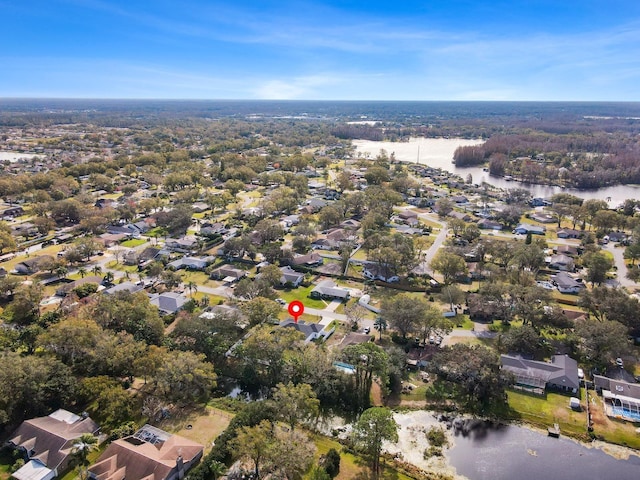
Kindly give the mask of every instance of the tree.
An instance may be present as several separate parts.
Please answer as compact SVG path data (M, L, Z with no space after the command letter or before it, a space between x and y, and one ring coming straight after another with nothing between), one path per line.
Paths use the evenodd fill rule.
M227 472L227 468L225 464L219 461L215 460L214 460L209 463L209 470L212 476L213 476L213 480L216 480Z
M22 325L28 325L37 321L40 315L40 303L43 297L43 288L38 282L33 284L21 287L16 291L13 299L8 308L12 322Z
M407 294L400 294L393 297L386 298L382 301L380 316L386 320L390 327L396 330L405 338L416 330L422 318L427 315L431 307L426 301L421 298L412 297Z
M273 400L276 405L276 410L279 414L279 418L288 424L292 431L293 431L298 423L308 421L318 416L320 403L310 385L303 383L296 385L290 382L286 385L281 383L277 385L273 395Z
M370 393L373 382L374 375L378 376L381 380L381 384L386 384L388 356L383 349L369 342L364 344L346 346L342 353L342 359L347 363L355 367L355 373L350 378L355 403L354 408L356 412L362 411L368 407L370 403Z
M124 331L132 335L136 340L143 341L149 344L160 344L164 334L164 325L155 306L151 304L148 297L144 292L132 293L123 290L112 295L103 295L99 297L92 310L93 317L98 324L104 328L116 331Z
M509 377L501 368L499 358L492 350L480 345L471 346L463 344L456 344L450 347L446 347L438 351L433 357L429 367L431 372L438 375L437 381L448 385L441 390L453 393L454 397L459 401L462 407L471 412L479 414L485 414L494 411L496 407L505 406L506 402L505 388L509 383ZM435 384L430 391L435 392L440 391Z
M188 403L198 400L206 400L215 386L217 377L212 364L206 361L206 357L202 354L196 354L192 352L174 352L165 358L163 363L157 370L153 376L157 394L168 400L183 403Z
M457 277L467 273L467 266L463 257L454 253L440 249L431 261L431 268L440 273L443 277L443 284L449 284L454 283Z
M452 212L454 207L454 203L448 198L444 197L437 200L435 204L435 208L440 218L447 218L448 214Z
M607 273L613 266L613 261L602 253L598 252L592 252L584 255L583 263L587 270L586 280L592 283L593 286L602 284L607 279Z
M417 326L418 330L421 334L422 340L426 344L427 340L432 334L436 334L440 336L443 336L449 333L453 328L453 322L444 316L440 310L430 305L428 305L417 321Z
M380 457L383 441L398 442L398 425L393 418L393 414L388 408L380 407L373 407L364 411L354 426L352 436L354 443L371 457L371 468L374 476L377 477L380 471Z
M624 325L616 321L606 320L601 321L586 320L579 322L576 326L575 331L580 340L579 349L586 361L598 368L603 369L612 364L614 359L622 356L629 351L629 344L627 330Z
M190 297L193 297L193 294L198 292L198 285L193 281L189 281L185 286L188 291L189 291Z
M261 325L254 328L251 336L245 339L238 349L238 356L244 360L244 380L248 383L255 385L264 385L272 387L283 380L285 364L288 356L293 355L303 347L303 335L295 329L289 328L278 328L274 329L272 325Z
M248 278L243 278L236 284L236 288L234 290L234 296L250 300L255 299L259 297L263 297L267 299L271 299L275 297L275 294L271 286L266 279L258 278L253 280Z
M379 338L381 341L382 332L387 330L388 324L387 322L383 317L379 316L375 319L374 324L374 328L378 331L380 336Z
M630 336L640 336L640 302L637 298L630 296L623 288L611 288L604 286L600 286L589 290L584 288L581 293L578 301L578 305L585 308L597 321L610 320L619 322L628 327Z
M358 327L360 322L364 319L366 314L366 310L356 302L345 307L344 311L346 315L351 329L355 331Z
M256 297L241 305L241 310L246 316L252 326L262 323L267 322L273 323L278 321L278 315L283 311L280 305L274 301L263 297Z
M251 427L245 426L240 428L235 439L231 442L233 450L238 452L238 456L250 458L254 465L254 472L255 478L260 479L260 467L272 448L273 440L273 426L268 420L264 420L257 425Z
M282 277L282 272L278 266L274 265L268 265L261 268L260 274L260 278L266 282L273 287L280 285L280 281Z
M98 448L98 439L92 434L83 434L78 439L74 440L71 451L72 456L75 462L78 466L78 468L81 479L87 478L87 472L86 467L89 465L88 456L90 452Z

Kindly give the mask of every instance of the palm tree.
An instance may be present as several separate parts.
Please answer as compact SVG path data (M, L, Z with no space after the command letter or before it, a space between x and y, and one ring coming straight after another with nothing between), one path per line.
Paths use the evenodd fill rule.
M79 267L77 271L79 275L83 278L86 276L87 272L86 268L82 267Z
M84 434L74 441L71 452L78 466L81 480L88 477L86 468L89 464L88 456L90 452L96 449L98 445L98 438L91 434Z
M198 287L196 283L192 281L189 281L186 285L186 289L190 292L190 296L193 297L193 294L197 292L198 291Z
M107 271L103 278L103 280L107 283L112 283L114 279L114 275L111 271Z
M226 465L224 463L214 460L209 464L209 468L211 475L212 475L214 480L217 480L220 476L224 475L227 469Z
M100 275L102 271L102 267L99 265L95 265L92 269L92 273L97 276L99 276Z
M387 321L383 318L379 316L378 316L374 322L374 328L379 331L380 336L380 340L381 340L381 336L383 331L386 331L388 324L387 326Z

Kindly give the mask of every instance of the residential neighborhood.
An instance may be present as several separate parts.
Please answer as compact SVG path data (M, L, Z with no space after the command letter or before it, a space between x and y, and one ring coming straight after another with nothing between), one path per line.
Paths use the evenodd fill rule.
M184 131L172 123L170 139L162 126L93 128L90 135L65 124L43 128L26 140L27 127L8 128L1 148L37 153L39 161L8 162L0 179L3 219L0 225L0 346L0 385L9 393L0 404L0 421L6 453L0 461L16 479L91 478L100 480L214 478L213 464L235 479L259 470L261 460L251 459L249 442L261 437L280 457L294 434L303 471L283 472L289 465L265 462L265 468L286 478L300 478L320 461L318 435L324 435L338 454L350 439L321 431L313 421L321 410L360 419L372 409L446 411L554 428L577 439L595 438L640 449L635 430L638 423L638 340L640 336L640 202L632 199L620 205L563 192L535 199L526 188L504 189L423 164L399 160L387 151L366 158L348 141L334 136L325 124L274 123L291 137L267 133L270 123L248 119L216 123L199 120ZM294 418L270 402L293 402L292 397L307 399ZM305 311L294 318L288 308L292 301L302 302ZM254 412L253 399L264 400L266 407ZM95 439L83 455L85 434ZM412 471L396 458L396 471Z

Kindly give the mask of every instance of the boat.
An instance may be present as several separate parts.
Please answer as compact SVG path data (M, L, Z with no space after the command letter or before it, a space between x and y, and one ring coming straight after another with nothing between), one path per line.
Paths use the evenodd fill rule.
M560 436L560 428L558 423L554 423L553 427L549 427L548 430L548 436L555 438L559 438Z

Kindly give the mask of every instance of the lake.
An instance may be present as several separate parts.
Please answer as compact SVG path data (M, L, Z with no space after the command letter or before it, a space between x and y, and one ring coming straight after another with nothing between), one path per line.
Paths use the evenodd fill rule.
M612 478L618 480L628 480L640 478L640 458L632 454L628 460L618 459L597 448L592 448L567 438L553 438L542 432L515 425L495 425L481 420L457 418L445 421L435 412L417 410L406 412L398 412L393 415L399 426L399 442L392 444L386 442L383 448L393 454L401 455L403 460L424 469L471 480L540 480L545 478L571 480ZM444 450L444 457L432 457L425 459L422 454L427 446L426 433L433 426L446 428L451 447ZM607 445L607 447L628 454L628 449Z
M557 193L569 193L584 199L610 199L609 206L614 207L622 203L627 199L640 199L640 185L621 185L591 190L581 190L509 181L501 177L492 176L478 167L469 167L461 168L452 163L454 151L460 146L477 145L482 144L483 140L475 139L447 138L412 138L407 142L399 142L356 140L352 141L357 153L366 157L375 158L383 148L390 156L393 152L397 160L406 162L419 163L442 169L460 176L465 179L470 173L473 183L478 184L485 182L499 188L523 188L529 190L534 197L548 198Z

